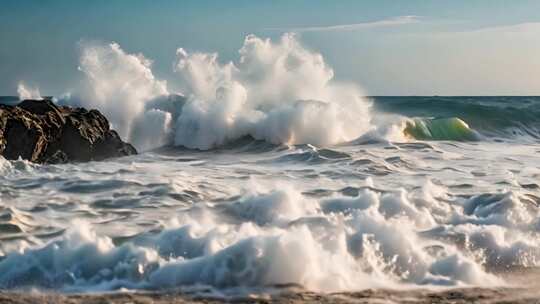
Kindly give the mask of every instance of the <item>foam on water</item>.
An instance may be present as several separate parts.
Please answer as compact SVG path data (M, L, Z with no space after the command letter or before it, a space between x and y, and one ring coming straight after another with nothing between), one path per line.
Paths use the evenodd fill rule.
M175 86L182 87L182 94L171 94L170 84L153 76L151 61L139 54L128 54L118 44L82 43L80 67L85 81L71 93L59 99L57 103L97 108L105 113L115 130L145 153L135 156L87 164L37 165L21 160L0 162L0 289L42 288L63 291L103 291L127 289L158 289L200 286L216 288L259 288L292 283L316 291L445 286L491 286L508 285L501 272L540 267L540 200L538 142L513 140L512 144L488 135L477 116L461 118L446 105L412 112L374 110L358 87L334 80L334 73L320 54L304 47L294 35L287 34L277 41L247 36L235 62L220 63L218 55L177 49ZM513 123L509 125L534 136L535 122L531 117L525 128ZM514 111L504 107L490 122L498 126L505 113ZM40 95L20 85L21 99ZM460 109L502 107L489 105L463 105L460 100Z
M66 290L106 290L122 288L144 288L157 289L206 284L217 288L266 286L295 283L316 291L330 291L399 286L403 284L422 285L465 285L488 286L504 284L503 280L490 272L511 267L537 267L540 260L539 240L536 234L538 227L538 209L527 206L520 195L511 192L487 198L480 196L464 200L444 198L445 189L428 182L419 191L411 192L404 190L381 192L371 186L362 188L355 197L346 197L336 194L322 199L310 198L288 187L268 192L248 194L229 203L196 205L187 209L171 221L159 232L143 232L120 244L115 244L110 237L97 235L89 223L74 222L64 235L44 246L10 253L0 261L0 286L4 288L39 287Z

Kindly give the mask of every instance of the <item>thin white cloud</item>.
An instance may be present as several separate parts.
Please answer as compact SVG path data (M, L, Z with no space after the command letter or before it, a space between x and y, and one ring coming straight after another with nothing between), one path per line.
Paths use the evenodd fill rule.
M360 23L350 24L335 25L329 26L305 27L293 28L267 28L267 30L295 32L299 33L304 32L316 32L339 31L349 31L371 29L384 27L388 27L404 25L416 23L420 23L420 17L411 15L409 16L400 16L376 21Z
M436 39L446 39L449 37L465 38L466 37L490 37L495 36L499 38L506 37L518 38L519 37L529 37L533 40L539 41L537 38L540 33L540 22L525 22L523 23L489 26L471 29L453 30L434 31L427 33L421 33L422 36L429 36Z
M527 22L523 23L514 24L506 25L502 25L498 26L486 27L474 30L468 31L468 33L532 33L532 32L536 33L540 28L540 22Z

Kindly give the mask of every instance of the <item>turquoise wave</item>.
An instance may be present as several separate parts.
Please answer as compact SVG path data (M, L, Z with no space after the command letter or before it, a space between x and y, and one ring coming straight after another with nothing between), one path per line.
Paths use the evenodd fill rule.
M453 117L449 118L427 119L420 119L418 118L408 121L404 130L405 135L412 137L419 140L440 140L463 141L474 141L480 139L480 137L478 133L469 127L468 123L457 117Z

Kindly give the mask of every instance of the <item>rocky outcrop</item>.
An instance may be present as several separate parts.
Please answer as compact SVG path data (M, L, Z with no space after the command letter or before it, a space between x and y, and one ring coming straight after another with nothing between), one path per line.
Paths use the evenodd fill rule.
M39 163L62 163L71 161L82 162L130 155L138 153L133 146L122 141L117 133L110 129L109 122L98 110L87 110L83 108L74 108L55 105L51 100L44 100L25 100L15 106L0 105L0 154L7 159L16 159L20 157L24 159Z

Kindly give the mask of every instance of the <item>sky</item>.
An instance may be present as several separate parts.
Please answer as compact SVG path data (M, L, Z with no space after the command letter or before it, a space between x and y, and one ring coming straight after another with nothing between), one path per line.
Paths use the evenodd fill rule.
M173 65L177 48L194 51L217 52L222 62L239 60L238 50L248 34L275 39L288 32L295 32L305 46L322 54L329 65L333 67L336 79L357 83L369 95L540 95L540 0L455 0L451 1L401 0L334 0L275 0L271 1L237 0L92 0L0 0L0 95L16 95L17 85L21 81L39 88L43 95L60 95L76 85L82 75L78 68L81 41L117 42L126 52L141 53L153 61L153 71L157 78L168 80L174 78Z

